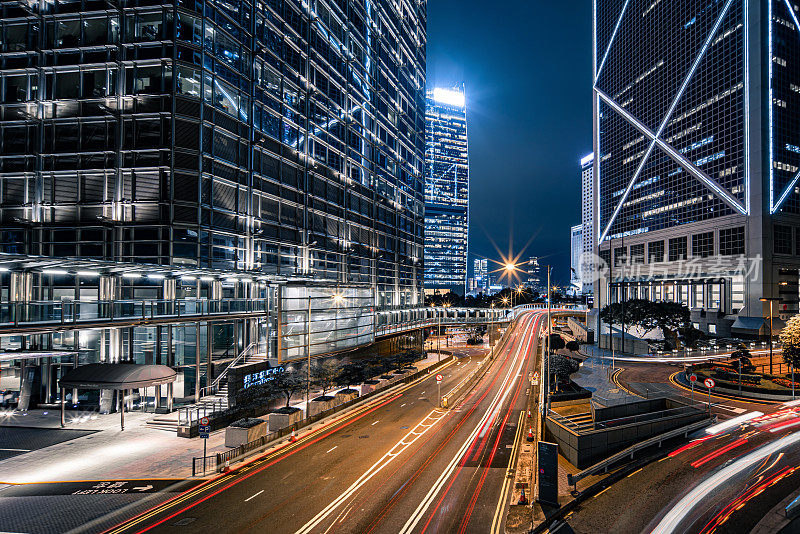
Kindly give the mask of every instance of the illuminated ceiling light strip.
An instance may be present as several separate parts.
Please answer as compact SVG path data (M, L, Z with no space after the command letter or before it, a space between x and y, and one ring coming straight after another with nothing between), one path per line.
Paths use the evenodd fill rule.
M789 194L793 191L794 187L800 178L800 171L799 171L785 189L782 193L775 205L771 207L770 213L773 214L778 211L778 210L786 199L788 198Z
M620 26L629 2L629 0L626 0L623 6L618 19L616 23L609 42L603 57L595 75L595 84L599 77L601 71L608 56L618 30Z
M791 15L795 25L796 29L796 31L800 32L800 23L797 18L794 12L794 10L789 2L789 0L784 0L785 3Z
M643 132L651 138L651 142L637 170L634 174L600 238L600 242L605 238L632 188L652 151L668 123L698 67L732 4L734 0L728 0L711 29L699 53L682 83L680 88L654 136L643 124L639 123L644 128ZM603 94L603 99L609 102L612 101L608 96ZM615 109L622 110L620 106L614 104ZM705 180L693 172L699 179L705 183ZM640 122L627 113L636 123ZM717 185L711 189L721 190ZM741 207L737 207L737 211L743 211ZM738 202L733 203L738 206Z
M800 177L800 172L798 172L781 194L777 202L770 206L770 214L773 214L777 212L793 190ZM800 33L800 25L792 7L788 0L784 0L786 6L790 13L795 24L796 31ZM773 194L773 188L774 176L772 176L770 180L770 202L772 202ZM774 175L774 171L771 169L770 175ZM772 106L770 106L770 111L772 110ZM773 130L770 127L770 132Z

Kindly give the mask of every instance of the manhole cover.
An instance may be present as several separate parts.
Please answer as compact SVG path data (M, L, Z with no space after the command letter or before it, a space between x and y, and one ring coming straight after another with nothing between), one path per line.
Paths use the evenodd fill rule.
M197 520L197 518L195 517L187 517L182 519L181 519L173 524L175 526L185 526L190 524Z
M358 439L364 439L370 437L367 435L362 435L358 437L360 438Z

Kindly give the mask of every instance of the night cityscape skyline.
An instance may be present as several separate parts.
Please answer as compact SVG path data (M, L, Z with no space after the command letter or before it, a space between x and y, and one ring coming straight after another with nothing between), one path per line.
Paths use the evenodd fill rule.
M509 252L509 237L513 236L511 249L517 254L535 236L523 257L539 256L542 264L553 264L553 279L565 284L570 278L569 227L580 221L580 202L575 192L581 187L574 170L581 158L592 151L591 95L591 2L564 3L554 2L536 5L536 17L531 17L532 6L522 3L512 4L501 10L488 10L480 0L454 1L448 0L428 3L428 87L448 87L464 82L468 89L467 95L470 160L470 258L483 257L500 261L492 239L504 255ZM565 230L559 232L542 231L551 225ZM576 201L564 204L560 199L571 197ZM466 35L486 36L474 40ZM488 37L502 33L502 39Z
M284 534L791 534L800 532L800 93L800 0L624 0L494 4L472 0L0 0L0 532L34 534L257 533Z

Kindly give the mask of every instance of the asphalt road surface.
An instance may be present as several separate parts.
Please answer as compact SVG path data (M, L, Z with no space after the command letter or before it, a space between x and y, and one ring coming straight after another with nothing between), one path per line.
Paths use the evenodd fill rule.
M523 429L519 428L530 382L527 377L534 368L538 332L544 314L532 311L521 317L477 384L450 410L439 409L435 373L408 385L381 401L348 413L334 423L301 436L299 440L206 483L115 527L108 532L263 532L286 533L382 532L391 533L432 532L500 532L507 499L507 473L514 441ZM463 357L443 369L442 395L452 389L475 369L480 357Z
M800 405L787 404L767 414L749 411L700 432L687 444L678 447L661 460L647 465L588 500L566 518L566 524L557 526L557 532L601 533L605 532L702 533L743 533L752 531L774 507L800 489Z

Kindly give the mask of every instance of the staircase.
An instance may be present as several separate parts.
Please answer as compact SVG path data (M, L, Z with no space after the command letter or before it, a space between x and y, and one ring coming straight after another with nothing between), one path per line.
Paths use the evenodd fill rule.
M583 413L565 416L561 414L560 421L564 426L569 428L574 431L579 432L589 431L594 429L594 423L592 415L590 412Z
M210 385L201 390L201 398L197 403L179 408L176 412L160 415L145 423L151 427L177 433L178 426L195 424L200 417L208 417L215 413L224 411L229 407L228 396L227 371L234 367L246 364L258 363L267 359L265 354L254 353L255 343L251 343L235 358L231 362Z

